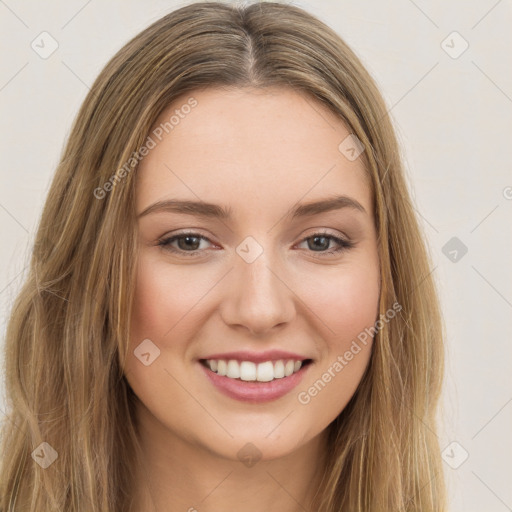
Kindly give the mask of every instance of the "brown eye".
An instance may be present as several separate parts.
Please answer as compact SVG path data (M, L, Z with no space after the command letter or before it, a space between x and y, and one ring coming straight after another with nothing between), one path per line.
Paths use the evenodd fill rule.
M182 233L159 241L158 245L171 252L182 254L188 256L195 256L203 251L199 251L202 239L208 242L210 241L205 237L196 233ZM176 245L170 245L176 242Z
M178 243L178 247L179 249L188 251L189 250L196 250L199 248L200 244L200 238L198 237L186 235L187 236L182 236L175 239Z

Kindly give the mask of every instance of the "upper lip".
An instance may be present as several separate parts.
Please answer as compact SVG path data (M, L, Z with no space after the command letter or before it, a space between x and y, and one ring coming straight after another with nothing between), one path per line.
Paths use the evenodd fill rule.
M294 353L280 350L270 350L261 352L245 351L238 351L222 353L216 353L200 359L209 360L213 359L216 360L227 360L250 361L255 363L259 363L269 361L287 360L292 359L298 361L303 361L310 358Z

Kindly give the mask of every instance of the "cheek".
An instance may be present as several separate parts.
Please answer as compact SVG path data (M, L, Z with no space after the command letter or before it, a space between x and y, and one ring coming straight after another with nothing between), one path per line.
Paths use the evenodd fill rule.
M182 392L181 387L164 372L169 371L174 375L176 362L182 360L187 348L187 342L194 328L193 315L193 308L204 294L205 279L201 279L204 287L200 287L201 278L191 279L190 267L179 268L168 263L164 259L142 252L139 257L131 319L130 344L129 356L125 368L125 373L130 385L143 404L157 417L165 408L165 397L173 396L172 406L185 410L190 403L190 396ZM134 351L148 338L161 351L147 367L134 356ZM146 345L151 357L158 352L150 345Z
M166 311L170 312L174 311L173 305L167 302L172 299L172 294L164 294L164 289L163 280L156 267L152 267L141 262L138 269L132 313L132 338L135 343L145 338L159 338L162 333L162 320L165 316ZM168 317L168 328L173 319Z
M375 323L378 315L378 304L380 290L378 268L374 265L361 265L342 268L338 268L321 275L317 274L303 281L301 285L304 302L316 316L318 320L317 326L330 349L341 350L362 331Z
M205 281L200 286L201 279L191 279L190 267L179 268L147 256L142 255L139 262L132 313L132 322L131 329L133 340L153 337L164 344L168 334L179 322L179 327L184 326L182 321L204 294Z
M316 313L317 319L315 329L321 336L319 364L300 387L296 400L304 407L304 414L314 419L315 425L329 425L345 407L355 392L363 376L371 355L372 338L365 334L365 330L373 326L378 316L378 306L380 289L378 270L375 266L363 266L336 270L327 278L315 280L316 286L311 281L303 290L308 290L306 303Z

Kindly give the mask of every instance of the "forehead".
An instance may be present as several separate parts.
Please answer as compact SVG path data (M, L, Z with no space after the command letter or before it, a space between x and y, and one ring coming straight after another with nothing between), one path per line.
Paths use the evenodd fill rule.
M354 196L371 213L369 180L361 158L350 161L338 147L350 134L345 124L322 104L290 88L257 89L213 88L194 92L179 97L161 113L150 134L156 144L142 160L137 171L137 208L139 212L151 202L177 196L229 205L235 210L251 205L253 211L267 208L275 201L289 205L302 199L306 200L336 193Z

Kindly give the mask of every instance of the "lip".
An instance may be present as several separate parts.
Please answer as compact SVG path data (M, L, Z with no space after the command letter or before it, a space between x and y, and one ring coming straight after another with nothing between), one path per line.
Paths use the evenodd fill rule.
M280 350L268 350L270 351L259 352L243 351L239 351L224 353L216 353L199 359L203 360L212 359L217 360L222 359L226 360L249 361L256 363L260 363L268 361L274 362L280 360L286 360L290 359L303 361L311 358L294 353Z
M220 376L198 361L198 365L209 380L220 392L229 397L244 402L261 403L276 400L284 396L293 390L300 383L312 364L312 359L309 363L301 367L299 371L289 376L269 382L243 381L238 379L232 379L224 376ZM211 360L216 357L210 356ZM218 358L223 359L225 355ZM268 361L268 358L261 362ZM293 357L288 358L293 360Z

